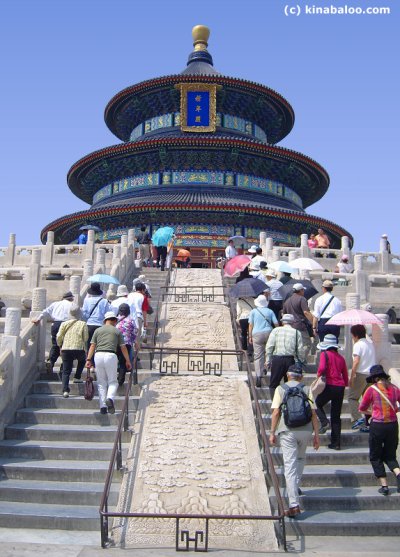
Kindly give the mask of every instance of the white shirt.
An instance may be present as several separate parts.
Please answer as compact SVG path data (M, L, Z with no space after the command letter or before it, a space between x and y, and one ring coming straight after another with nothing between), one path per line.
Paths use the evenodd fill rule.
M65 321L70 319L70 309L73 303L73 302L66 299L54 302L44 310L40 316L40 318L44 317L44 316L48 317L54 321Z
M360 360L356 373L365 375L369 375L370 369L376 362L375 348L371 340L364 338L362 338L355 343L353 347L353 356L359 356Z
M269 280L265 283L270 287L270 294L269 299L275 301L282 301L283 299L281 295L278 291L283 285L280 280L274 279Z
M317 319L328 319L339 313L343 310L340 300L329 292L325 292L323 295L316 299L314 307L313 314ZM333 296L333 298L329 305L323 313L322 312L324 308L328 302Z
M341 273L351 273L353 270L351 263L349 263L339 262L337 266L338 268L338 272Z
M225 256L228 260L236 256L237 255L237 251L236 250L233 246L229 245L225 248Z
M267 285L267 280L263 272L261 271L252 271L254 272L250 272L250 274L252 277L262 281L263 282Z
M251 259L250 265L250 269L259 271L258 270L260 269L260 262L262 261L266 262L266 258L261 255L256 255L255 257Z
M131 312L134 310L136 316L143 318L143 314L142 307L144 299L144 298L143 294L137 291L130 293L127 298L127 302L130 306L131 310Z

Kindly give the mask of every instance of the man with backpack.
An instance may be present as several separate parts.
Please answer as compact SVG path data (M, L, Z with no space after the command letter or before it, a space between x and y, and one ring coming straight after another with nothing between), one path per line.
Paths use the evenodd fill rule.
M288 382L276 389L272 405L271 429L269 440L272 446L276 444L276 437L278 433L280 442L284 464L284 472L289 503L289 508L284 514L289 517L293 517L301 512L299 501L301 493L299 486L304 468L306 448L310 441L314 431L313 446L316 451L320 445L318 420L315 409L315 405L309 387L302 385L303 373L302 367L297 363L288 368Z

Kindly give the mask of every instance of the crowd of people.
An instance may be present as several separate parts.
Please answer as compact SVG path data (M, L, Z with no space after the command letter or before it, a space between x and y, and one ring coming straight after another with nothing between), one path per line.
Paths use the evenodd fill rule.
M149 286L144 282L146 276L142 275L133 281L133 288L130 293L126 285L119 285L115 299L110 301L105 297L100 284L95 282L91 283L81 307L75 303L74 295L70 291L65 293L60 300L49 305L34 321L37 325L43 319L51 321L51 346L46 364L47 372L51 374L57 360L61 356L62 362L59 375L62 385L62 396L69 398L70 388L69 384L74 362L77 362L73 382L82 384L82 373L85 367L89 370L95 367L99 396L100 414L115 413L114 401L118 386L124 383L127 371L131 370L135 351L139 350L140 342L146 337L147 315L151 310Z
M322 292L312 307L304 296L305 288L302 282L293 280L288 272L279 274L270 268L259 247L253 246L247 251L252 257L248 266L238 275L237 283L249 278L257 278L265 283L264 291L256 297L237 298L236 311L242 349L247 351L254 363L256 378L256 387L261 388L263 376L269 376L269 387L271 402L271 424L270 441L273 446L279 437L284 463L284 470L289 501L288 516L293 517L301 512L299 502L300 484L305 461L306 449L314 433L314 449L319 449L320 436L330 431L329 450L341 450L342 430L342 408L347 386L353 432L369 433L370 460L374 473L380 484L379 493L389 495L384 462L396 477L397 491L400 492L400 471L396 456L398 437L397 413L400 405L400 390L391 384L388 375L377 361L374 345L363 324L354 324L350 330L352 341L352 365L349 371L344 357L339 353L340 326L329 324L329 320L344 309L340 301L333 293L335 283L326 279L322 284ZM307 359L313 344L320 353L315 381L308 387L303 382ZM288 407L297 407L293 412L304 415L297 425L290 424ZM338 265L338 272L351 272L352 268L347 257L343 256ZM291 290L288 296L282 296L282 287L291 279ZM232 246L228 245L226 256L233 255ZM325 412L330 402L330 420Z

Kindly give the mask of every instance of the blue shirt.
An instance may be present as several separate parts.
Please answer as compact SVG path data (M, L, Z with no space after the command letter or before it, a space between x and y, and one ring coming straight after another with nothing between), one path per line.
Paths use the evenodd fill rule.
M267 308L261 308L259 307L252 310L249 315L249 324L253 325L252 335L263 332L270 332L273 328L273 326L279 324L274 313L271 309Z
M87 235L83 233L81 233L78 238L78 244L86 244L87 242Z
M106 299L101 296L86 296L83 304L82 311L83 319L87 321L87 325L99 326L103 325L104 316L106 312L114 310Z

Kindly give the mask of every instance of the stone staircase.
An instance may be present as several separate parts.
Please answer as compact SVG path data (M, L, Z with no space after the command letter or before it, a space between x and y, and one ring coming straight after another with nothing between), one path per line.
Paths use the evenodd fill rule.
M125 392L125 386L119 388L115 402L116 415L100 415L97 395L91 402L83 398L84 385L70 382L70 398L62 398L61 385L55 372L52 376L43 375L33 383L31 391L25 398L24 407L18 410L14 423L5 427L5 439L0 442L0 531L5 528L86 531L88 543L99 544L99 505L102 494ZM162 273L157 269L145 269L144 274L153 294L152 303L155 311L161 286L165 284L167 274ZM119 475L115 474L109 500L110 510L117 504L120 486ZM138 404L140 389L134 385L130 401L130 424ZM149 363L149 356L145 351L140 357L139 368L145 372ZM122 447L125 455L131 439L131 432L124 432ZM155 313L148 318L148 337L152 336Z
M306 463L303 475L301 505L305 511L295 519L287 519L287 534L311 536L399 536L400 512L400 496L393 487L395 484L393 475L389 472L388 477L389 484L392 488L390 496L384 497L378 493L378 486L369 461L368 434L351 430L351 418L349 413L346 390L342 413L342 450L336 451L326 448L330 441L330 429L326 434L320 435L321 447L316 452L311 445L307 448ZM269 432L270 427L270 400L267 379L263 379L262 389L258 389L264 417L265 428ZM273 457L283 495L286 496L281 449L277 447L272 449ZM309 385L315 377L315 365L309 364L304 380ZM270 494L273 504L275 504L274 493L271 489Z

